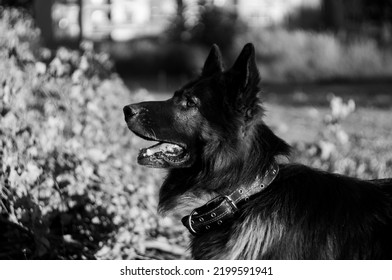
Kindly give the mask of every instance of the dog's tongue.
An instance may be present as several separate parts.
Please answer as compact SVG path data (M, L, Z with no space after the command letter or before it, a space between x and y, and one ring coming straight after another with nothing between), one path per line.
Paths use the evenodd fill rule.
M142 149L141 152L142 156L149 157L153 155L155 155L159 153L162 153L168 156L178 156L183 152L183 148L178 145L169 143L161 142L148 148Z

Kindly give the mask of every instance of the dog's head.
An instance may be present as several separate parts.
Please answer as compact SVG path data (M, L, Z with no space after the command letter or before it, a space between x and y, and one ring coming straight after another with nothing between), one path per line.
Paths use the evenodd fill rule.
M261 108L258 104L258 86L260 79L255 60L255 51L252 44L246 44L233 66L224 72L220 50L216 45L212 47L199 77L175 92L173 97L165 101L153 102L145 102L124 106L125 120L130 130L139 136L147 140L157 141L158 143L148 148L142 149L138 157L139 164L152 167L169 168L188 167L198 161L203 161L205 157L223 149L234 151L238 151L244 143L243 139L258 114L262 112Z

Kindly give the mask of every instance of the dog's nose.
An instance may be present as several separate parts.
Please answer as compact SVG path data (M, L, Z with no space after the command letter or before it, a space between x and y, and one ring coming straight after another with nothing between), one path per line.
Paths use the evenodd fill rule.
M135 107L137 106L129 105L128 105L123 108L124 115L126 119L129 118L131 118L138 114L140 112L139 108Z

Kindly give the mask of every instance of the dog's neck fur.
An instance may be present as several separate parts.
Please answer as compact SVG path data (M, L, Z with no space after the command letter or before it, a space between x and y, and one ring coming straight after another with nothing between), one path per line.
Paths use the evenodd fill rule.
M208 158L201 159L195 163L199 168L171 169L168 175L160 190L159 205L159 211L163 214L170 212L182 216L189 214L195 208L204 204L216 196L229 193L241 185L244 186L251 185L258 176L262 176L278 155L288 155L290 146L274 134L266 124L259 120L259 124L253 125L252 131L247 131L244 135L243 143L232 143L224 145L224 141L215 144L214 147L205 147L211 150L208 153ZM263 156L255 158L254 154Z

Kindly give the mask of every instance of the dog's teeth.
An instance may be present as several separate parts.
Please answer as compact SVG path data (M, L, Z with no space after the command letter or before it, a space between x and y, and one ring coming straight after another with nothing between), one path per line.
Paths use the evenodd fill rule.
M149 156L150 156L154 153L149 149L146 150L146 155Z

